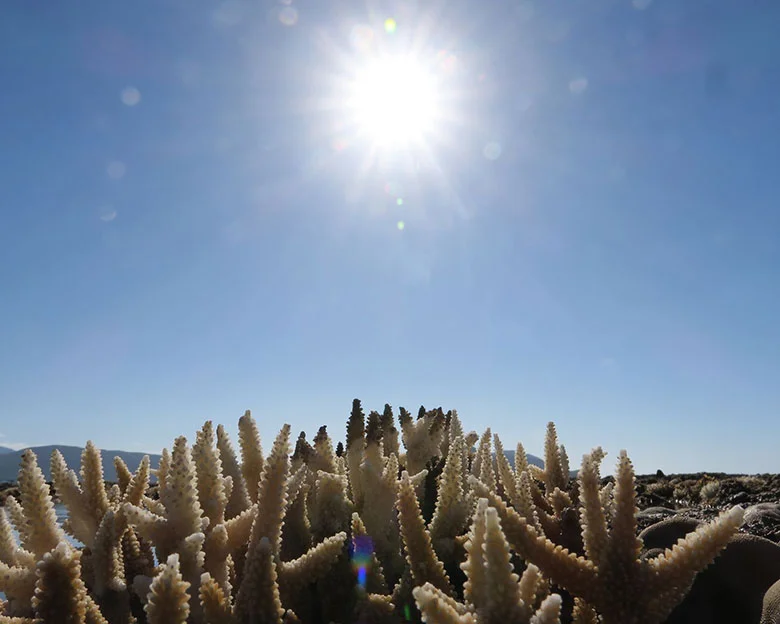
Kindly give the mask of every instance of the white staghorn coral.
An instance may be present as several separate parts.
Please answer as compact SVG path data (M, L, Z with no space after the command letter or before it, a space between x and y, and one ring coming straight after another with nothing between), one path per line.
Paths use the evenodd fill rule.
M539 592L541 579L538 569L532 564L528 565L521 578L514 572L510 559L510 551L496 510L488 506L487 499L481 498L478 502L466 547L468 558L461 566L469 578L464 585L464 596L477 616L477 624L500 624L504 622L515 622L519 624L530 622L559 623L561 597L554 594L545 598L538 611L534 612L533 606Z
M314 453L309 462L309 467L311 471L323 470L324 472L337 473L337 458L335 454L332 442L327 432L327 427L323 425L318 431L314 439Z
M153 543L160 559L167 559L171 554L178 553L177 564L183 578L192 588L192 592L196 597L204 565L203 547L205 540L204 532L209 525L209 519L203 516L198 497L196 471L185 436L176 439L166 472L162 473L163 461L158 471L159 493L164 512L161 516L128 502L123 504L121 509L128 521L137 529L141 536ZM189 607L195 619L200 619L201 615L197 601L193 600Z
M182 578L179 565L179 554L173 553L167 559L166 563L161 566L161 570L155 577L150 586L148 599L145 608L149 624L186 624L190 612L188 591L190 584Z
M45 554L37 566L37 579L32 604L36 617L43 622L86 622L89 601L86 588L81 577L80 561L81 553L62 541L52 551ZM108 623L101 617L103 624Z
M486 531L485 512L487 508L487 499L479 499L473 522L465 548L468 556L466 561L459 566L466 572L467 579L464 585L464 598L474 604L482 604L487 602L486 597L489 587L486 573L485 554Z
M8 599L6 604L5 611L9 616L32 616L31 600L34 593L36 580L35 568L28 566L15 566L0 560L0 591L4 592Z
M383 594L387 594L388 588L383 568L375 552L373 541L360 517L357 512L353 512L351 526L353 557L363 560L357 564L365 569L366 578L361 582L358 578L358 583L368 592Z
M614 493L615 511L610 532L606 527L601 501L593 486L594 462L604 454L598 449L584 458L580 481L583 494L583 531L588 559L576 556L542 535L486 485L471 476L471 484L479 496L484 496L500 515L508 540L523 557L539 566L545 575L596 609L605 624L616 622L635 622L639 624L654 624L662 622L688 591L698 571L710 564L725 546L741 522L743 511L738 506L724 513L709 525L700 527L663 555L654 559L639 560L640 541L636 536L636 513L633 469L624 451L620 453Z
M126 519L122 513L115 514L114 510L108 510L103 517L93 542L92 557L91 563L93 580L92 589L97 596L102 597L107 591L122 592L126 590L124 564L121 547L121 539L126 527Z
M59 543L65 539L64 533L57 523L52 500L42 472L38 465L35 453L28 449L23 453L19 475L19 486L21 497L21 507L24 513L23 520L16 523L22 540L22 547L40 557L57 547Z
M284 611L280 602L276 568L273 557L273 547L268 537L264 535L248 552L246 564L245 577L236 599L234 614L239 622L255 622L259 624L281 624Z
M149 487L150 467L150 460L148 455L144 455L136 472L131 475L130 480L126 487L121 488L122 498L122 502L128 502L135 505L140 505L144 498Z
M429 583L413 588L413 595L417 605L421 612L423 621L427 624L478 624L476 616L469 611L459 612L458 603L447 600L448 596Z
M545 459L543 479L547 493L551 494L556 488L565 490L569 482L568 463L568 457L563 447L558 444L556 427L553 422L548 422L544 448Z
M367 444L364 460L360 467L359 477L364 495L363 504L359 511L368 532L373 538L376 551L383 563L392 574L400 574L403 565L399 555L400 542L397 519L394 513L398 488L398 460L395 454L385 457L378 442L374 440Z
M125 595L126 583L122 539L128 529L125 515L121 508L123 502L140 504L148 487L149 471L149 457L144 456L136 473L131 473L119 458L115 458L121 485L115 484L112 489L113 501L104 483L101 453L89 440L81 456L80 481L76 476L75 471L69 469L58 449L51 453L51 470L54 484L69 513L69 517L65 524L66 530L89 548L89 557L84 560L86 565L84 573L88 586L99 601L109 603L115 620L119 613L128 613L129 606ZM127 539L137 539L131 529L132 536Z
M441 445L443 440L445 416L438 410L426 412L421 407L421 417L416 421L412 421L411 416L401 419L401 426L402 440L406 450L405 462L406 468L410 475L414 475L423 471L430 460L442 456Z
M85 500L86 506L92 513L99 524L109 507L109 503L104 480L102 461L100 452L90 440L86 444L85 448L82 453L80 473L83 493Z
M521 442L517 442L516 446L515 457L515 472L518 480L522 472L527 471L529 465L526 453L523 445Z
M390 406L365 418L359 401L355 401L347 432L346 455L321 427L310 446L302 432L290 457L290 425L281 428L268 457L263 455L257 425L248 411L239 420L240 459L223 428L208 421L196 433L192 447L180 436L152 471L147 456L134 473L119 459L114 460L119 483L104 484L100 451L88 442L78 475L55 452L51 461L56 490L70 512L66 531L86 544L81 550L67 544L55 517L50 493L33 454L24 454L20 474L21 503L10 496L0 514L0 587L8 599L0 604L0 623L77 622L103 624L146 624L150 622L209 624L360 622L371 624L413 622L475 624L575 622L579 624L659 624L685 595L695 574L715 558L741 521L739 507L688 534L664 553L640 557L633 469L624 451L619 455L615 483L602 486L598 467L605 453L598 448L584 457L577 484L568 482L568 456L552 424L548 425L544 471L528 465L522 444L518 444L514 471L507 460L501 440L487 429L473 455L469 453L479 437L465 434L457 412L421 408L416 419L400 408L401 446ZM558 594L548 595L551 581L571 595L564 610ZM158 486L149 488L150 473L157 474Z
M311 548L302 556L291 562L281 562L279 566L280 583L286 585L286 591L302 588L323 576L330 568L335 560L341 553L347 536L346 532L342 532L326 538L315 546Z
M329 473L319 472L317 485L311 509L311 523L312 533L315 539L321 539L328 535L331 535L346 528L354 508L346 493L346 478Z
M209 519L209 526L214 527L224 522L227 502L225 483L222 473L222 465L219 450L214 446L215 442L212 421L207 421L196 435L196 439L192 449L192 457L195 467L197 490L197 499L202 509L202 514Z
M117 484L121 492L124 492L132 479L132 473L126 463L120 456L114 456L114 465L117 476Z
M172 454L172 461L165 484L159 491L160 501L165 505L167 525L171 535L182 538L204 530L208 524L208 520L204 518L198 496L196 474L191 452L187 444L187 439L183 436L179 436L175 441Z
M463 533L468 522L470 510L470 500L465 496L464 487L464 475L466 471L466 452L464 438L459 435L452 440L449 446L449 451L439 484L435 510L429 528L433 546L438 556L446 562L454 563L455 555L455 538Z
M13 498L6 499L6 507L22 540L19 548L15 547L5 512L0 519L0 537L3 543L0 561L0 591L7 593L9 600L6 610L8 615L26 617L33 615L32 600L36 585L35 561L43 558L65 541L65 535L57 523L51 496L42 472L38 465L35 453L28 449L23 453L19 474L19 485L21 497L21 505Z
M287 482L290 467L289 456L289 442L290 426L285 424L276 439L270 456L265 463L265 466L258 490L258 499L260 503L257 508L249 542L250 549L257 544L261 538L265 537L269 539L274 555L278 555L280 548L282 522L287 501Z
M199 597L204 616L205 621L211 624L235 624L236 620L233 613L228 596L218 582L205 572L201 577Z
M243 563L242 545L268 537L276 577L288 592L322 576L345 551L346 533L329 534L289 563L277 560L285 513L289 511L284 493L290 476L287 449L289 425L282 430L270 458L263 460L264 478L258 489L259 504L225 521L229 480L222 473L219 450L214 448L211 424L207 422L198 434L192 455L183 436L175 441L173 454L164 452L157 474L160 501L145 496L149 474L148 457L134 474L122 474L122 485L113 488L113 504L103 483L99 452L90 444L83 459L82 483L55 454L54 470L76 517L82 517L77 534L91 542L89 570L82 573L91 579L90 591L101 597L106 591L121 592L125 591L123 562L128 561L136 575L132 584L147 606L148 619L164 613L199 621L205 616L199 593L212 608L217 600L223 613L233 613L230 576L234 576L233 557L239 557L244 587L251 587L251 569ZM53 512L48 490L32 454L24 459L20 479L24 498L21 506L13 498L7 506L26 544L35 545L35 553L15 545L5 509L0 520L0 585L9 594L9 601L3 604L1 616L33 616L29 606L36 584L35 557L47 556L44 549L63 536ZM154 545L159 556L176 558L175 566L152 569L151 553L145 554L145 543L136 530ZM166 590L173 567L182 582L173 593ZM84 613L87 620L101 613L89 597ZM199 592L205 569L210 586ZM342 524L348 525L350 509L344 509ZM304 496L308 486L301 480L299 490ZM29 519L25 505L36 514ZM289 611L284 621L295 620ZM180 616L185 603L188 616ZM230 445L223 435L222 446ZM302 466L301 475L307 474L306 466Z
M287 507L287 484L290 466L289 451L289 425L285 425L275 440L271 454L264 462L263 474L259 485L253 521L248 537L248 548L243 573L243 580L238 588L234 610L235 616L242 622L252 614L258 614L259 622L279 622L284 612L279 601L280 592L287 594L323 576L342 552L347 535L343 532L325 538L298 558L289 562L280 561L282 527Z
M472 467L472 473L494 491L496 488L496 476L493 468L491 450L491 443L492 433L490 428L488 427L483 434L480 440Z
M286 502L286 481L289 474L289 425L285 425L275 441L271 455L265 464L257 495L260 502L256 508L250 534L243 581L238 590L235 609L236 616L246 621L255 612L259 622L281 622L283 610L279 601L279 592L274 554L279 554L282 523Z
M256 423L249 410L238 421L239 435L239 441L242 459L241 471L244 478L248 495L253 504L257 502L258 488L263 471L264 462L260 437Z
M360 401L355 398L347 426L346 449L346 465L348 469L349 483L349 489L353 502L358 509L362 508L363 499L360 472L360 468L363 461L365 446L365 418Z
M109 509L119 504L123 489L129 487L133 478L123 461L116 457L121 487L117 485L113 490L113 503L105 484L101 454L92 441L88 441L81 455L80 479L67 465L60 451L55 448L50 459L50 467L54 486L60 498L68 509L69 515L64 527L68 533L91 549L95 548L95 540L104 518ZM147 482L143 488L144 492L149 481L147 476Z
M404 471L401 478L397 502L401 531L408 563L411 569L412 578L417 585L429 583L448 594L452 594L452 589L443 565L436 555L432 547L430 536L425 526L408 473Z
M204 560L203 567L221 586L224 591L230 594L230 584L228 576L228 556L230 555L228 533L225 523L225 516L228 498L228 479L223 476L219 449L215 447L215 441L212 421L207 421L196 435L196 439L192 452L195 468L198 498L205 516L209 521L204 530L205 536L203 547ZM229 482L232 485L232 478Z
M203 517L197 494L196 476L190 450L185 437L181 436L176 440L170 462L167 466L167 472L163 472L163 461L158 472L158 486L162 515L128 502L123 504L122 509L131 523L137 527L142 536L152 541L157 549L159 557L165 559L176 550L177 546L191 535L203 531L208 525L208 519Z
M8 565L17 565L17 548L10 523L5 508L0 508L0 561Z
M400 452L399 441L399 435L398 431L394 425L394 418L392 408L389 404L385 404L384 410L380 422L382 430L383 452L385 456L395 455L398 456Z
M282 547L281 554L284 559L295 559L308 550L312 542L311 523L309 517L309 494L311 486L308 481L312 476L304 463L288 482L288 501L282 535Z
M233 518L251 507L252 501L249 495L241 467L236 456L232 443L223 426L219 425L217 429L217 446L219 450L224 475L230 479L231 483L225 515L227 519Z

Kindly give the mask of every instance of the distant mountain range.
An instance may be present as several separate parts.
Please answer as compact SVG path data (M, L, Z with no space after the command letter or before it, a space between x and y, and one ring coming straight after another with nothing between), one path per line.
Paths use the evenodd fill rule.
M526 453L528 463L542 468L544 467L544 461L540 458L534 455ZM515 466L515 450L505 450L505 454L507 457L510 464L514 469ZM494 458L496 453L493 453Z
M540 468L544 468L544 460L532 454L526 454L527 458L528 464L536 466ZM515 451L510 450L506 450L505 453L513 469L515 465ZM569 474L570 479L576 479L578 476L579 470L574 470L570 469Z
M50 469L50 458L53 450L58 449L62 454L68 466L78 474L80 469L82 447L59 445L48 445L46 446L30 447L37 456L39 465L44 473L46 480L51 480ZM117 481L114 465L114 456L120 456L132 472L136 470L145 454L137 452L130 452L118 450L101 450L105 481ZM5 481L15 482L17 478L22 452L4 447L0 447L0 482ZM160 454L150 454L151 466L156 469L160 459ZM154 476L151 481L155 481Z

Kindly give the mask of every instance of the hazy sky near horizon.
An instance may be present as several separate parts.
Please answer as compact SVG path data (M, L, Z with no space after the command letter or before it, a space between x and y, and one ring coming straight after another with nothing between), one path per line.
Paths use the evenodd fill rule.
M780 40L780 4L767 0L683 0L315 2L140 0L134 3L9 1L0 11L0 447L57 443L156 452L211 418L235 431L238 417L249 408L259 421L266 450L283 421L312 435L322 423L340 440L354 396L368 410L392 406L457 408L467 430L491 427L510 449L520 439L529 453L541 455L546 422L553 419L575 465L596 444L607 449L606 473L624 447L639 471L779 472L780 425ZM425 70L436 104L416 141L380 144L349 99L377 56L393 61L403 56ZM400 76L397 107L408 105Z

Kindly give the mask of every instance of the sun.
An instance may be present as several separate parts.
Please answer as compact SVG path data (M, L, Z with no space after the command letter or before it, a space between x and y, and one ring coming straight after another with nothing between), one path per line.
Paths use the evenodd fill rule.
M427 136L434 132L436 123L440 113L435 73L428 70L423 63L411 56L389 56L367 60L356 74L349 93L348 105L352 112L359 133L376 146L385 147L398 147L425 143Z

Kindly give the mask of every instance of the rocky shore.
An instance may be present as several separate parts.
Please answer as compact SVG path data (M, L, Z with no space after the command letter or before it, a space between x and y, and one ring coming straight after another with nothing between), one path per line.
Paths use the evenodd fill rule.
M705 473L665 475L659 471L654 475L641 475L636 478L639 530L643 529L663 519L677 515L701 521L712 519L722 511L738 504L746 509L745 520L739 531L763 537L780 544L780 474L748 475L731 475L720 473ZM611 476L603 481L611 481Z

